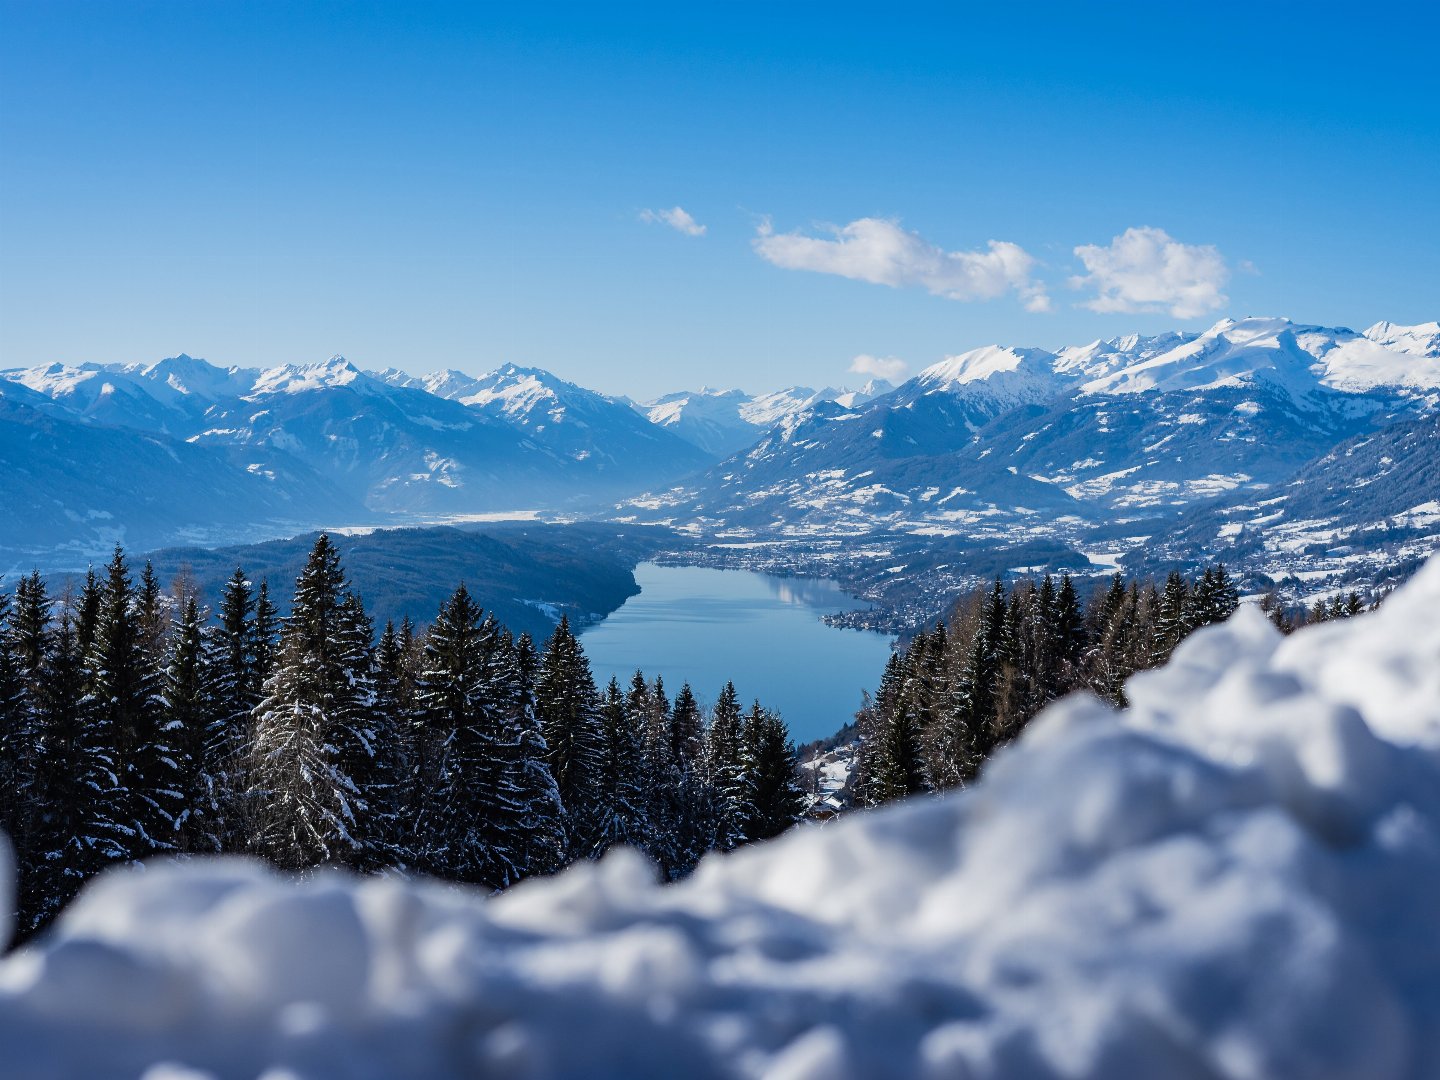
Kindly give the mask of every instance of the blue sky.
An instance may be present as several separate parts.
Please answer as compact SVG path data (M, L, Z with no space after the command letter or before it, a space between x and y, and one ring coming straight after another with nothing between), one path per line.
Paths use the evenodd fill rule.
M1048 346L1260 313L1349 326L1440 317L1440 75L1430 54L1440 23L1428 4L1058 5L590 5L1 2L0 20L0 365L154 359L184 350L228 365L310 361L341 351L362 366L481 371L505 362L535 364L604 391L645 396L685 386L855 382L854 357L897 358L913 370L989 341Z

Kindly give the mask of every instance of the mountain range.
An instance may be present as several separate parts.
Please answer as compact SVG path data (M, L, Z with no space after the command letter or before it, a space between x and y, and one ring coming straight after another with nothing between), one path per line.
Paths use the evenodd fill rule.
M853 392L796 389L755 397L737 392L695 396L735 403L727 440L687 439L695 411L672 402L670 422L652 422L643 406L588 390L541 370L508 365L481 377L450 370L419 377L393 369L366 373L339 355L321 363L260 368L220 367L184 354L149 364L59 364L0 372L0 468L4 469L6 514L0 525L0 551L14 559L83 560L118 542L137 547L184 543L243 542L324 525L447 520L525 508L580 513L704 468L735 444L749 444L766 420L812 404L826 394L858 400Z
M535 368L508 365L485 375L362 371L344 359L266 369L223 368L183 355L152 364L52 366L0 372L0 455L10 513L0 525L0 549L88 553L121 539L131 546L248 540L327 524L440 521L524 508L674 525L691 533L767 538L899 533L1023 541L1045 537L1148 555L1233 548L1314 505L1325 529L1395 530L1440 493L1440 434L1428 420L1440 412L1440 324L1377 324L1362 332L1268 318L1225 319L1205 331L1129 336L1052 350L995 345L951 356L896 387L876 381L858 390L793 388L760 395L704 388L640 402L599 394ZM1354 496L1367 469L1386 497Z
M1440 431L1428 419L1440 412L1440 323L1407 326L1381 322L1362 332L1295 323L1281 318L1224 319L1204 332L1125 337L1055 350L989 346L947 358L882 396L854 406L824 401L786 416L753 446L672 487L635 499L624 510L629 520L662 522L723 538L811 538L878 533L957 536L1008 544L1055 537L1138 565L1259 553L1278 574L1303 554L1317 576L1349 559L1406 558L1440 544L1440 515L1424 512L1440 494ZM1279 540L1298 512L1319 515L1298 530L1305 544ZM1408 547L1398 542L1397 522L1407 522Z

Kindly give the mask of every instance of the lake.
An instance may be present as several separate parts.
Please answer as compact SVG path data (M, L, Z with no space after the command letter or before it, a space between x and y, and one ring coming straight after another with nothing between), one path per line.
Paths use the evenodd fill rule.
M875 632L830 627L820 621L821 614L867 607L830 581L778 577L749 571L661 565L646 562L634 570L641 591L602 622L586 629L580 638L602 692L613 674L625 687L638 667L651 680L661 674L671 700L685 681L704 705L712 703L727 680L733 680L746 708L755 698L784 717L797 744L830 735L852 720L864 690L875 691L889 655L891 639Z

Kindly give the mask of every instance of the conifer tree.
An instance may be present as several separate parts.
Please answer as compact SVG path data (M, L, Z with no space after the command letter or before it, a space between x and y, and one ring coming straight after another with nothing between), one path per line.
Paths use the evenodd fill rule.
M126 858L137 859L174 848L174 822L181 805L181 779L165 722L159 674L147 644L142 614L123 552L118 546L109 567L88 664L89 683L85 706L91 721L111 733L117 770L115 785L105 801L113 800L114 825L126 839Z
M102 589L93 567L87 567L87 575L75 607L75 629L77 641L84 655L88 657L95 641L99 623L102 600Z
M1166 663L1176 647L1190 630L1190 620L1194 612L1187 584L1178 572L1172 571L1168 576L1158 607L1149 658L1149 666L1157 666Z
M173 632L163 679L163 694L166 738L175 764L180 795L171 844L182 852L213 853L223 850L223 836L221 783L209 754L210 732L216 710L215 679L215 656L203 630L197 601L192 595L184 606Z
M556 872L566 864L568 841L565 830L565 813L558 785L549 767L548 748L535 711L533 692L527 685L518 646L491 616L486 622L490 637L499 644L487 658L484 695L499 707L504 723L503 742L507 752L504 759L511 771L515 809L509 821L498 825L511 839L515 870L520 877L546 875ZM596 808L604 807L603 794L597 793Z
M600 831L599 849L603 851L618 844L644 848L649 837L645 793L642 787L642 746L640 734L631 721L631 715L616 679L612 676L602 701L601 712L605 735L605 751L600 772L601 803L604 810Z
M157 669L163 665L165 638L168 629L163 594L151 562L147 560L141 574L141 580L135 594L135 622L142 652Z
M263 698L256 710L246 776L254 819L253 848L282 869L301 871L325 864L360 866L367 860L364 797L344 767L357 759L367 712L365 673L356 671L354 611L345 604L347 586L337 551L327 535L321 533L297 582L291 616L286 620L273 671L265 685Z
M804 799L794 747L785 724L777 714L764 709L756 702L743 721L742 740L746 793L743 827L748 840L765 840L779 835L800 820L804 810Z
M704 743L704 723L699 705L689 684L685 682L676 696L670 715L670 735L672 759L683 772L688 773L698 771Z
M997 577L983 608L979 625L971 642L959 683L957 698L953 705L966 744L955 749L965 757L960 763L962 781L972 778L981 761L992 751L998 737L995 727L998 685L1002 666L1008 608L1003 581Z
M711 790L703 775L704 727L701 711L689 684L685 682L677 694L670 712L671 773L674 850L673 877L678 878L687 875L714 844L717 825Z
M221 852L245 851L247 816L243 796L246 785L243 776L246 746L249 740L251 715L260 702L263 682L256 659L255 602L245 571L238 567L222 589L217 625L211 639L213 701L204 750L217 818L215 833Z
M384 785L369 792L374 860L381 865L408 868L415 864L415 838L410 819L412 765L411 743L417 728L417 718L414 712L415 687L405 649L392 621L387 622L375 650L372 711L379 774Z
M569 844L568 858L591 857L599 847L598 824L599 779L604 750L604 733L599 711L599 700L587 657L564 615L544 650L536 680L536 713L547 749L551 774L557 784L565 814L564 830Z
M268 581L262 579L256 595L250 650L252 670L252 690L257 701L264 695L264 687L274 670L281 629L281 624L278 610L269 597Z
M731 850L744 840L746 787L745 783L742 732L742 712L734 682L727 682L716 699L706 733L704 765L705 779L710 790L714 819L714 846L721 851Z
M16 587L6 633L10 648L23 678L34 685L42 668L49 639L50 617L50 601L45 583L38 571L32 571L30 575L21 578Z
M0 826L19 848L24 845L28 828L28 801L30 797L30 757L34 738L28 706L26 681L19 649L17 648L11 597L0 592L0 793Z
M485 674L481 624L482 612L462 583L444 604L426 636L421 669L417 679L417 700L426 741L413 770L410 797L416 834L427 839L426 850L416 853L416 864L427 873L477 883L514 870L508 852L491 852L481 816L495 812L495 801L513 798L513 792L504 790L490 707L481 697Z
M1056 601L1055 629L1057 641L1057 651L1063 670L1062 680L1066 690L1078 684L1087 644L1085 624L1079 601L1073 582L1068 574L1063 574Z
M62 612L41 666L34 785L35 795L31 839L22 853L20 910L22 930L34 930L50 920L86 880L110 863L130 858L132 837L121 821L111 713L87 707L88 672L75 621L68 608Z
M862 711L863 732L854 781L855 798L861 805L873 806L922 790L928 785L927 765L933 766L937 775L942 775L951 767L947 747L947 711L944 707L948 685L936 686L942 704L928 730L921 730L913 700L906 691L910 673L918 661L915 652L926 647L923 643L907 652L892 652L887 661L878 690Z

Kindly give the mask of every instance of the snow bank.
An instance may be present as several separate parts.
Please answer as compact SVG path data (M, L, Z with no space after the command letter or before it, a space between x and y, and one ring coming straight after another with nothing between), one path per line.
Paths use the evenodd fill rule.
M662 890L640 858L627 851L488 902L439 886L323 875L296 886L242 861L163 865L107 875L86 891L47 941L0 962L0 1044L6 1076L193 1078L545 1076L841 1078L925 1077L1416 1078L1440 1076L1440 561L1374 614L1280 639L1254 609L1191 637L1166 669L1136 677L1127 715L1081 698L1050 708L965 796L927 800L801 830L765 847L706 861L691 881Z

